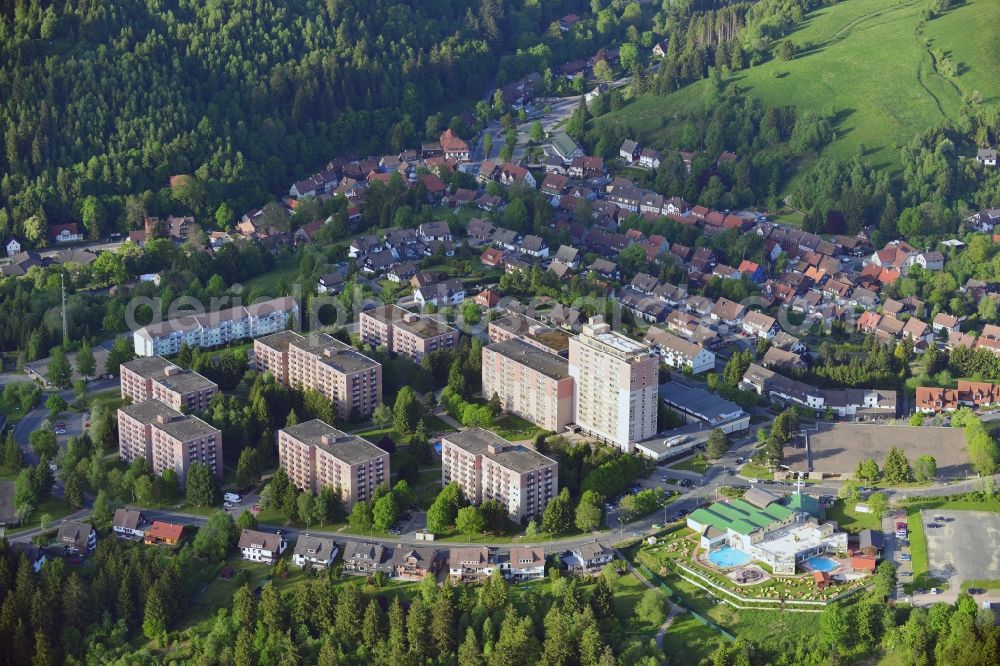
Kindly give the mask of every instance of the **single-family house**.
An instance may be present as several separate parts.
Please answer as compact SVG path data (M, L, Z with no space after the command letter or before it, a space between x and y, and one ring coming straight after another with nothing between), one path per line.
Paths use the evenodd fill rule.
M96 530L90 524L64 519L59 528L56 539L56 546L61 547L64 553L68 555L84 557L96 548L97 538Z
M643 148L639 154L638 163L640 167L648 169L655 169L660 166L661 160L659 153L655 150L650 148Z
M463 163L470 160L470 150L468 145L463 139L452 132L450 128L444 131L440 137L439 142L443 155L447 159L453 159Z
M339 271L336 271L324 274L318 278L316 290L319 294L329 293L335 295L339 294L343 290L344 282L344 275Z
M58 244L61 243L75 242L83 240L84 236L79 230L77 223L70 223L59 225L53 225L49 227L50 234L54 242Z
M142 513L138 510L126 508L120 508L115 511L113 518L112 525L113 532L119 538L140 541L144 536L146 530L147 522Z
M747 260L743 260L740 264L737 270L743 275L746 275L751 282L761 284L766 278L766 274L763 268L757 263Z
M976 161L983 166L997 167L997 160L998 150L994 148L980 148L977 152Z
M712 320L724 323L730 326L736 326L740 324L748 311L744 305L737 303L723 297L720 297L710 310L709 315Z
M295 566L302 568L309 566L315 569L324 569L330 567L339 552L339 548L332 538L312 535L304 532L298 537L293 551L292 562Z
M389 567L385 559L385 548L382 544L357 541L348 541L345 545L343 556L343 572L349 574L371 575L378 571L389 572Z
M418 238L425 243L433 241L452 241L453 237L447 221L437 221L427 222L419 225L418 230Z
M21 252L22 247L20 242L16 238L10 237L5 244L6 254L8 257L12 257L17 254Z
M497 248L490 247L483 251L480 260L483 265L493 268L498 268L503 265L504 257L504 252Z
M545 240L539 236L533 235L526 235L521 242L519 250L523 253L534 257L541 258L549 257L549 249Z
M405 546L398 543L390 559L391 577L414 581L421 580L429 573L437 574L442 566L443 554L436 549Z
M510 549L508 561L508 578L513 581L541 580L545 576L545 556L544 549L540 547L517 547Z
M281 534L248 529L242 529L238 543L238 547L244 560L274 565L287 548L287 543Z
M465 289L461 281L457 279L448 279L448 280L420 287L414 291L413 299L419 306L423 307L428 304L440 307L447 305L460 305L465 299Z
M487 579L499 566L496 551L488 547L481 547L455 548L450 549L448 558L449 574L452 579L457 582L477 582Z
M161 545L176 546L180 541L183 535L184 529L184 525L162 521L154 521L146 532L144 538L145 545Z
M562 559L568 570L579 573L596 572L615 559L614 550L601 542L595 541L582 544L566 552Z
M932 328L935 333L944 331L948 334L959 332L960 323L958 317L940 311L934 318L932 322Z
M743 331L751 335L766 339L772 339L779 329L777 322L774 318L757 311L749 311L743 319L742 326Z
M619 156L621 159L630 164L634 162L638 159L640 151L639 145L636 141L629 139L625 139L620 147Z

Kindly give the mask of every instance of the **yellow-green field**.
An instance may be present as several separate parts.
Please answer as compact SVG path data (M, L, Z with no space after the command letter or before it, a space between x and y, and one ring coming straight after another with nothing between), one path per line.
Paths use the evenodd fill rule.
M978 38L980 26L1000 25L1000 3L993 0L967 0L930 22L922 24L922 12L927 4L921 0L847 0L813 12L789 39L798 47L799 55L791 61L773 60L731 75L727 82L771 106L792 105L804 111L835 117L836 139L824 150L825 155L841 158L853 156L863 143L870 161L893 170L899 168L899 147L930 126L957 115L962 94L979 90L986 102L997 103L996 81L1000 80L1000 45L994 40ZM670 119L699 108L705 98L707 81L701 81L665 97L645 96L606 118L620 122L634 133L637 139L656 146L675 147L683 129ZM958 72L951 80L936 72L932 51L939 51L958 65Z

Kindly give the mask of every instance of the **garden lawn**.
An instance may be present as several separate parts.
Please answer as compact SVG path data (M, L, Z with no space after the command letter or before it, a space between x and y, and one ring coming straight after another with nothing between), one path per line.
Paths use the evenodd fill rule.
M838 499L831 508L826 509L826 518L837 522L838 526L845 531L856 533L864 529L881 530L881 521L874 514L857 512L854 507L861 502L853 502L849 504L844 500Z
M669 464L670 469L693 472L703 474L712 466L705 458L703 454L700 453L681 460L675 463Z
M62 499L53 496L47 499L39 505L26 521L26 524L20 527L8 528L7 533L12 534L39 527L41 517L47 514L50 518L48 528L58 528L58 521L63 518L75 512L75 510L69 508Z
M537 435L547 431L536 426L530 422L513 414L507 414L497 419L489 429L501 437L510 441L533 440Z
M250 279L243 284L244 290L244 294L249 293L250 289L260 288L274 296L278 295L277 288L279 281L285 280L286 284L290 284L290 280L294 279L298 273L298 264L296 258L289 256L282 261L275 269Z
M766 467L752 462L748 462L741 467L739 474L746 478L754 478L764 480L773 480L774 477L773 472Z
M664 643L671 663L680 666L698 666L708 660L713 652L726 641L723 637L688 613L684 613L676 616L666 633Z

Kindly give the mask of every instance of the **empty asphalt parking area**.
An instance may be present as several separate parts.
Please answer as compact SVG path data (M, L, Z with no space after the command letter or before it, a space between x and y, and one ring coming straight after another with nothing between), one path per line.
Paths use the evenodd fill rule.
M794 470L821 472L829 474L853 474L859 462L869 458L874 458L881 468L891 448L895 446L902 450L912 464L921 455L931 455L937 460L938 478L964 478L971 472L962 429L945 427L854 424L823 424L808 432L808 450L803 447L785 449L785 464Z
M985 579L992 580L1000 579L1000 549L996 549L1000 541L1000 513L972 511L923 510L921 516L927 541L928 557L928 573L937 578L946 580L954 587L967 580ZM953 520L944 523L933 520L938 516ZM936 523L939 527L928 527Z

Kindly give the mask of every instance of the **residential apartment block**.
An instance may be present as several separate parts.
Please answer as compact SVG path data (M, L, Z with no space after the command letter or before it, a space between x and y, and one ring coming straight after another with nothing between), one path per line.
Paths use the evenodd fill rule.
M127 462L140 458L146 459L155 474L161 474L168 469L174 469L183 485L190 465L194 462L206 464L219 479L223 474L223 456L221 431L195 416L185 415L160 401L153 399L119 408L118 417L120 457Z
M634 451L634 443L654 436L657 432L658 357L652 353L650 347L611 330L601 316L594 316L581 330L580 335L571 339L569 349L569 372L575 384L574 423L587 433L614 444L626 452Z
M355 420L367 418L382 400L382 365L362 354L349 345L326 334L314 334L307 337L291 331L283 331L254 340L255 361L258 371L270 371L282 384L313 389L331 400L340 419Z
M360 332L363 341L376 347L383 346L391 353L404 355L418 362L425 354L441 349L451 349L457 345L459 336L458 331L430 317L421 316L394 305L385 305L361 313L359 320Z
M199 374L179 367L159 356L140 357L120 365L121 397L137 403L153 399L161 401L176 410L203 411L207 409L212 398L218 391L218 385Z
M497 395L504 410L530 421L540 427L558 433L573 420L573 380L569 375L567 360L536 347L517 337L486 346L482 352L482 376L483 396L488 400Z
M207 348L223 345L232 341L263 336L298 325L300 314L299 302L293 297L287 296L259 302L246 306L240 306L208 313L187 315L147 326L136 330L133 335L136 356L171 355L178 353L182 344L186 343L191 347Z
M324 487L338 488L345 507L349 510L356 501L370 499L376 486L390 479L390 454L362 438L338 430L318 419L309 421L281 429L278 433L279 463L296 487L316 493Z
M476 504L488 500L496 500L506 507L510 518L515 521L539 519L548 503L558 492L558 463L528 447L514 444L489 431L477 428L461 432L447 434L442 437L442 484L456 482L470 501Z
M517 314L489 322L488 328L489 342L494 343L514 338L518 338L549 353L564 357L568 355L569 340L571 335L564 330L546 325L539 321L524 315Z

